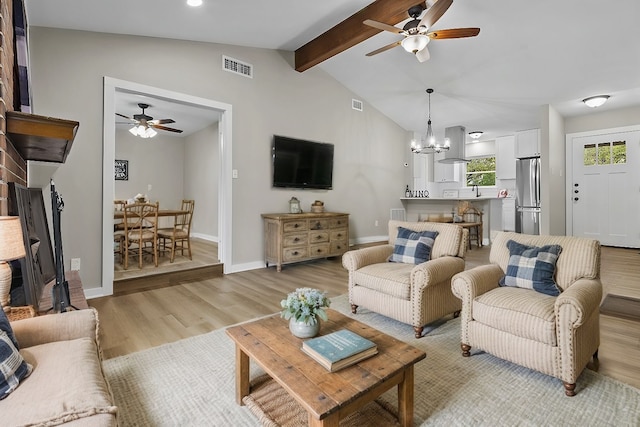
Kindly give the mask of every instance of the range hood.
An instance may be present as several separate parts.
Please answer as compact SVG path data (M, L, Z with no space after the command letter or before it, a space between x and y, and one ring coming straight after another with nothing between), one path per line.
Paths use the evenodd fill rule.
M445 138L448 138L450 142L450 146L449 150L443 151L444 157L438 161L441 163L445 163L449 164L458 163L466 163L470 161L465 158L465 140L466 134L465 127L461 126L454 126L452 127L445 128Z

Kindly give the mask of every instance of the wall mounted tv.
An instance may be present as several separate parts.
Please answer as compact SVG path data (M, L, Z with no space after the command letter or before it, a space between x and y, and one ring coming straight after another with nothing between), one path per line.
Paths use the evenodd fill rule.
M334 150L334 144L316 142L274 135L272 151L273 163L273 187L313 189L332 189L333 156Z

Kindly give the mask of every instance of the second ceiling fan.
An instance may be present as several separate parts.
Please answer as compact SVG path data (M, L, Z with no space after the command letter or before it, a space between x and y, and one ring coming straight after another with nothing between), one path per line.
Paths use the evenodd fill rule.
M145 113L145 110L151 106L145 103L138 103L138 107L142 109L142 113L133 115L133 118L127 116L116 112L116 115L127 119L136 125L129 130L134 135L146 138L155 136L156 133L153 128L176 133L182 133L182 130L169 127L162 125L176 122L172 119L154 119Z
M403 28L400 28L376 21L366 19L363 23L369 26L382 30L406 36L401 40L390 44L366 54L366 56L372 56L400 45L406 50L415 54L418 61L423 62L430 58L429 51L427 45L431 39L444 39L474 37L479 34L481 28L462 28L448 29L436 31L429 31L431 28L449 8L454 0L437 0L427 11L421 20L417 18L424 12L424 8L421 4L411 7L408 11L409 16L413 19L405 24Z

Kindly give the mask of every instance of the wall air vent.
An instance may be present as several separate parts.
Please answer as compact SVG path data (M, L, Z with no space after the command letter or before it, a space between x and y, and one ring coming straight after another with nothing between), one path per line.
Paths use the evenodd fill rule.
M247 77L252 78L253 76L253 67L252 65L224 55L222 57L222 66L224 70Z
M363 102L359 100L353 99L352 100L352 108L355 110L359 111L363 111Z

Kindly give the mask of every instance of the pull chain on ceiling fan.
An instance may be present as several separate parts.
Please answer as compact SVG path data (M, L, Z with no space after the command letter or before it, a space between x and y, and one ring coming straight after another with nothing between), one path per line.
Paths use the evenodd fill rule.
M423 5L418 5L411 7L408 11L409 16L413 19L405 24L403 28L400 28L376 21L370 20L363 21L364 24L382 30L406 36L401 40L382 47L366 54L366 56L372 56L381 53L397 46L402 46L406 51L414 53L419 62L424 62L430 58L430 56L427 46L431 39L445 39L475 37L479 34L481 28L462 28L448 29L436 31L429 31L432 27L448 9L452 4L454 0L437 0L427 11L421 20L417 18L425 11Z
M127 116L116 112L116 115L127 119L134 123L134 126L129 130L133 135L145 138L149 138L153 137L157 134L156 129L177 133L181 133L184 131L177 129L164 126L162 125L176 122L172 119L158 119L154 120L151 116L145 114L145 110L151 106L145 103L138 103L138 107L142 109L142 113L133 115L133 118Z

